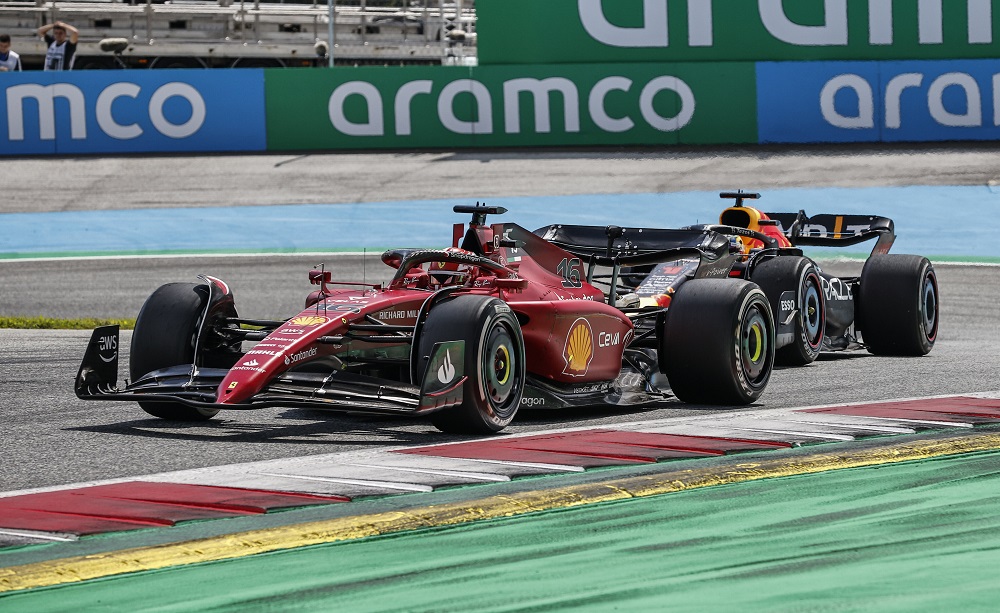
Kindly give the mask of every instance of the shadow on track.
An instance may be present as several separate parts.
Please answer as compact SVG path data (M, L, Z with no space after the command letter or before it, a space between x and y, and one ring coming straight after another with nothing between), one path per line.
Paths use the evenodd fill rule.
M241 421L237 419L214 419L206 422L184 423L150 418L107 424L65 428L72 431L156 439L229 443L312 445L328 443L339 446L378 447L423 444L436 444L460 439L436 431L429 423L395 418L371 419L354 419L341 417L317 419L314 413L295 410L278 416L276 420L289 419L300 423L282 425L279 420L268 423ZM316 420L311 423L302 423L307 420Z

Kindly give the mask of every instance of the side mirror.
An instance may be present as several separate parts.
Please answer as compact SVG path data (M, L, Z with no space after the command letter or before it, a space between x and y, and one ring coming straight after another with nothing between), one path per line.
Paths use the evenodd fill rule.
M329 271L314 269L309 272L309 280L312 285L321 285L328 283L332 280L332 273Z

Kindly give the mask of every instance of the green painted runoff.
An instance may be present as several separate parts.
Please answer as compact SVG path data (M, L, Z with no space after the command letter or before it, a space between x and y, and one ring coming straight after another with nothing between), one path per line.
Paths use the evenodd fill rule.
M21 592L0 597L0 611L126 610L187 611L420 611L606 611L610 610L891 611L993 610L1000 592L995 569L1000 558L1000 451L741 483L448 528L420 531Z

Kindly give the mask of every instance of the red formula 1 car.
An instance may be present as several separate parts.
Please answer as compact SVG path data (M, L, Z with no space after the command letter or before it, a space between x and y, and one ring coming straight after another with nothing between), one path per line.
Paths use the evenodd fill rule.
M768 296L776 322L776 362L783 365L805 365L815 360L821 352L864 348L875 355L918 356L928 354L936 341L939 323L939 292L936 274L930 261L923 256L887 254L895 239L893 220L881 216L820 214L809 217L803 210L796 213L766 213L745 204L746 200L757 200L760 194L741 192L723 192L720 197L736 200L735 205L722 210L718 224L691 226L686 229L712 231L730 237L731 249L738 257L726 276L755 282ZM670 284L677 275L693 275L695 263L688 260L674 260L625 269L619 303L655 304L665 284ZM875 244L859 276L838 277L824 272L816 262L803 255L803 246L846 247L873 240ZM641 253L634 245L648 229L629 229L618 239L616 249L623 253ZM538 232L560 245L585 257L590 250L560 236L558 232L544 228Z
M248 320L238 316L231 290L222 280L204 276L201 284L175 283L159 287L142 306L132 336L129 368L132 382L117 386L118 327L95 329L76 380L75 391L81 399L135 401L149 414L172 420L207 420L221 410L283 406L426 415L443 431L480 433L497 432L509 424L520 406L553 408L651 403L675 396L685 401L715 404L745 404L757 400L767 384L773 364L775 327L768 298L753 282L725 279L736 260L727 237L710 230L649 230L642 254L627 255L614 250L616 228L588 228L586 233L602 236L603 247L588 255L588 269L581 258L513 223L486 225L486 216L504 213L504 208L458 205L454 211L473 215L468 227L456 223L453 248L390 250L381 259L397 271L387 286L333 283L329 271L312 270L308 278L320 288L308 296L304 310L283 321ZM655 306L629 310L591 283L595 266L608 266L615 277L624 266L642 266L679 257L697 263L694 272Z

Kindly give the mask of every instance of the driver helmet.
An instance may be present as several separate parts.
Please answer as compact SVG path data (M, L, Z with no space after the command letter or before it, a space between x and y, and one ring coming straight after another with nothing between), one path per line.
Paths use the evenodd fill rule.
M433 280L440 286L462 284L466 282L470 269L470 265L446 261L437 261L430 264L428 272ZM473 255L472 253L463 249L451 247L445 250L446 252Z

